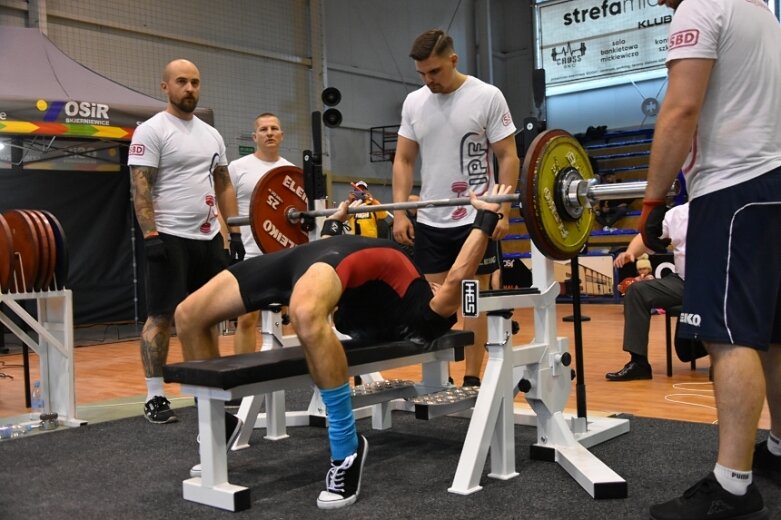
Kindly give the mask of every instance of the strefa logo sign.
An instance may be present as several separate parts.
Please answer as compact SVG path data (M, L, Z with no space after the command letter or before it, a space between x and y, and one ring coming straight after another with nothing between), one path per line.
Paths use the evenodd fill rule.
M40 98L36 103L36 107L39 111L44 112L43 120L47 122L57 122L63 113L65 117L62 122L67 123L98 125L110 125L108 112L110 107L106 104L84 101L58 101L48 102Z

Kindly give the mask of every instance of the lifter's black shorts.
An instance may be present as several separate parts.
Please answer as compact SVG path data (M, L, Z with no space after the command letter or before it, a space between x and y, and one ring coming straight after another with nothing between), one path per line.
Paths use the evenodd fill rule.
M430 226L417 222L415 226L414 257L415 263L424 274L433 274L448 271L454 263L460 250L472 228L471 224L464 226L445 228L439 228ZM477 274L490 274L499 268L499 263L497 243L489 239L485 254L478 268Z
M172 316L177 305L190 293L198 289L227 266L227 258L220 233L211 240L193 240L160 233L160 237L165 244L166 256L165 260L146 261L146 292L147 312L148 316Z
M686 249L686 276L684 292L683 311L679 319L679 333L684 337L710 342L739 345L764 350L772 343L781 343L781 167L754 179L691 200Z

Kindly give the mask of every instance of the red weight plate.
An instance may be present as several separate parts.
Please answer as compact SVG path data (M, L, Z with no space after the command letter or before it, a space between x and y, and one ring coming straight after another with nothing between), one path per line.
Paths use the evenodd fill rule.
M4 217L0 213L0 292L7 293L13 274L13 264L14 256L13 252L12 233Z
M49 290L53 279L56 266L57 256L57 247L55 233L51 224L47 216L40 210L33 210L39 217L42 223L45 233L45 237L48 244L49 254L49 260L41 288L44 290Z
M21 210L33 222L38 240L38 267L33 288L37 291L41 290L44 286L45 279L48 277L48 270L50 253L49 252L49 243L46 231L40 215L33 210Z
M281 166L271 170L262 177L254 188L250 204L249 215L253 235L261 250L265 253L278 251L308 242L308 235L298 223L291 223L287 217L288 210L306 211L308 200L304 190L303 170L293 166Z
M68 253L67 242L64 230L58 219L49 211L42 210L40 211L47 219L53 232L56 246L55 262L54 274L52 282L57 290L63 290L67 284L68 272Z
M9 210L3 214L11 230L13 248L15 256L13 264L15 280L11 281L10 292L30 292L34 290L39 261L39 247L37 234L35 226L31 219L24 212L17 210Z

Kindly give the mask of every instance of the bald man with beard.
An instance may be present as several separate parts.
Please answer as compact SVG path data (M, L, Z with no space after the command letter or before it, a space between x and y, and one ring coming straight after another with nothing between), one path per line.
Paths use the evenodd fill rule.
M226 267L227 260L225 256L218 217L218 211L225 218L237 215L236 194L228 173L225 143L218 131L193 114L199 102L201 82L199 69L189 60L176 59L166 65L160 85L168 100L166 108L139 126L134 133L128 157L136 218L144 239L147 318L143 328L140 348L147 386L144 415L151 423L163 424L177 421L164 392L162 368L166 362L175 307L186 297ZM232 256L243 257L243 245L231 243ZM238 227L230 232L239 233Z

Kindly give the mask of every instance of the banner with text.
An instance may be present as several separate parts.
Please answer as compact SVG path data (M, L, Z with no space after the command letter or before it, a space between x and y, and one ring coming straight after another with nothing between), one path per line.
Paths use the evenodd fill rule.
M541 66L546 72L546 87L552 87L663 68L666 56L668 30L672 17L672 9L658 5L657 0L568 0L563 2L545 3L538 6L540 25Z

